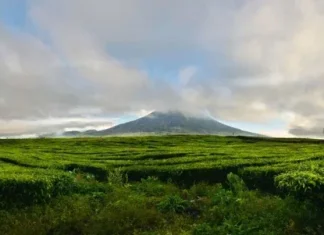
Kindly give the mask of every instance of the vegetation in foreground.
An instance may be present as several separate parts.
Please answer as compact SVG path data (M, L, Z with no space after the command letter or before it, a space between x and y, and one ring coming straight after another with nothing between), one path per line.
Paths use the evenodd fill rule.
M117 170L111 173L112 177L108 183L104 184L95 181L88 175L76 174L75 176L83 190L66 196L59 196L49 202L22 208L14 208L0 211L0 229L2 234L153 234L186 234L203 235L226 234L262 234L266 235L289 234L322 234L322 225L324 221L322 211L306 201L299 201L291 197L282 198L272 195L265 195L257 191L249 191L244 183L237 175L229 174L225 187L219 184L210 185L203 183L199 183L187 188L182 188L172 183L164 183L152 176L139 182L130 184L125 181L127 177Z
M68 139L0 140L0 234L196 234L323 234L324 176L322 155L324 146L322 141L294 139L275 139L203 136L170 136L160 137Z

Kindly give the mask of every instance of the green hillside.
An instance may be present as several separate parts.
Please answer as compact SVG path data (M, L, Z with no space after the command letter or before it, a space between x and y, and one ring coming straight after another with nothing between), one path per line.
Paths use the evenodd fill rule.
M324 142L319 140L295 139L275 139L269 138L172 135L170 136L46 139L0 140L0 230L7 234L101 234L137 234L324 234L321 225L324 220L322 210L324 203L324 156Z

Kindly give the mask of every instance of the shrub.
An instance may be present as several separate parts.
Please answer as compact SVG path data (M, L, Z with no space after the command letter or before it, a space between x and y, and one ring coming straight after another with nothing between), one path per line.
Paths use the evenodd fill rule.
M109 184L117 186L121 186L128 183L128 175L121 170L121 168L116 168L108 172L108 180Z
M195 235L214 235L215 233L214 229L208 224L207 223L204 223L197 225L194 229L192 234Z
M238 198L236 198L232 191L224 189L220 189L212 198L212 204L215 205L225 205L232 204L234 202L238 202Z
M174 185L170 183L163 183L159 181L157 177L149 177L145 179L141 179L140 183L133 184L132 187L137 192L145 194L147 196L159 197L168 194L172 194L178 191L175 185Z
M99 182L90 182L82 181L75 184L73 191L74 193L83 194L90 194L98 192L103 193L113 192L112 191L112 186Z
M300 199L307 199L317 203L324 204L324 177L316 172L304 171L296 171L294 172L290 172L281 174L275 177L275 184L282 192L287 193L296 197Z
M190 188L190 192L193 196L194 197L203 197L208 195L208 190L209 186L205 183L197 183L199 184L195 184Z
M320 189L324 186L324 177L321 176L315 173L307 171L298 171L294 172L290 172L281 174L279 176L275 177L275 182L278 188L285 190L292 193L302 194L310 192L318 191Z
M182 199L180 196L176 195L171 195L169 196L168 196L162 201L157 205L158 210L162 212L183 213L181 212L183 212L187 209L189 205L188 201Z
M238 194L246 190L247 190L247 188L244 182L238 175L231 173L230 172L227 176L227 178L228 184L230 188L233 192L233 193Z
M49 201L51 198L56 197L60 195L65 195L69 194L73 191L74 185L73 177L69 175L58 172L52 172L48 174L44 171L35 171L33 172L27 171L18 174L14 172L5 172L6 174L1 175L0 180L0 202L3 206L7 207L16 206L31 205L37 203L41 203Z

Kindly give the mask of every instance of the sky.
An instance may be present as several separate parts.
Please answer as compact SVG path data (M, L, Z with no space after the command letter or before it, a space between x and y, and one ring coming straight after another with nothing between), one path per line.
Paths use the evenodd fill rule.
M319 0L176 0L35 0L0 0L0 136L27 135L78 129L103 129L144 115L153 110L178 109L196 114L207 112L218 120L239 128L272 136L284 136L323 137L324 119L324 65L324 2Z

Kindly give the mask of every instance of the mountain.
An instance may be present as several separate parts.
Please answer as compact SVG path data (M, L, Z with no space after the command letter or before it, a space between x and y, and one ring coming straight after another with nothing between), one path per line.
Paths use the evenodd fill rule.
M202 134L225 135L259 136L256 134L252 133L235 128L221 123L209 117L200 117L189 115L183 113L178 111L160 112L155 111L146 116L133 121L118 125L111 128L99 131L92 130L87 132L75 133L69 132L67 136L71 136L71 134L94 136L117 135L127 135L150 134Z

